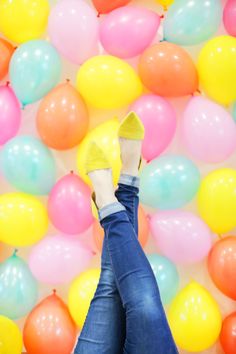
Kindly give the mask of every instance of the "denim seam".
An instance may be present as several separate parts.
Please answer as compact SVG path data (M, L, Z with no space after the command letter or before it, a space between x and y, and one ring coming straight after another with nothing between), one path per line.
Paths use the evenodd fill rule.
M119 202L115 202L115 203L110 204L102 208L98 211L99 217L100 222L102 220L108 216L112 214L117 212L124 211L126 210L124 206L120 203Z
M139 188L140 181L139 177L133 176L126 174L122 174L120 177L119 182L117 183L123 184L134 187Z

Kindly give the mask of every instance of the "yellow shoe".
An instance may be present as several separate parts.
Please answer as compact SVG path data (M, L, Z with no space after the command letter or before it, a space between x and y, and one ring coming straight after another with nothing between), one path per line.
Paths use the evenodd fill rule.
M85 165L86 174L95 170L106 169L112 168L104 152L95 142L91 142L88 148L87 153Z
M119 137L134 140L143 140L144 138L145 130L142 122L136 113L132 112L130 112L124 119L121 124L118 133Z

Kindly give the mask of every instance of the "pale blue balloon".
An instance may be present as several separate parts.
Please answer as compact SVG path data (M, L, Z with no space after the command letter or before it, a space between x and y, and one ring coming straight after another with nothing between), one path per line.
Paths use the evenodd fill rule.
M19 136L12 139L6 144L4 146L1 152L1 156L0 163L2 172L8 181L17 189L30 194L39 195L47 195L55 184L56 180L56 168L55 161L50 150L38 139L31 136Z
M154 208L158 208L164 210L180 208L192 200L199 188L200 184L200 174L198 169L191 160L183 156L175 155L166 155L155 159L145 166L140 175L140 201L144 204Z
M167 41L182 45L195 45L207 40L215 34L220 25L222 17L222 7L221 0L175 0L174 4L169 9L164 22L164 39Z
M59 81L61 73L61 60L59 55L55 48L48 42L44 40L32 40L23 44L17 49L12 57L10 64L10 78L12 86L19 100L25 105L39 100L45 96Z
M179 275L176 267L170 260L165 257L161 256L157 254L151 254L147 256L147 257L153 270L159 289L162 301L165 306L170 303L176 295L179 288Z
M232 115L235 122L236 124L236 101L233 106L233 108Z
M14 254L13 256L7 259L7 260L0 264L0 314L14 320L23 317L29 313L35 305L37 301L38 295L38 286L37 282L33 276L27 264L21 258Z

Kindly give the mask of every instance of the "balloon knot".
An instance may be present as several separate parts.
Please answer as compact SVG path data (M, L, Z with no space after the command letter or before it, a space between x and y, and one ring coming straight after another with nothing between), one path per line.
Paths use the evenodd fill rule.
M168 11L168 7L166 6L163 7L163 8L165 12Z
M98 12L97 17L100 18L101 14L101 13Z
M13 256L16 256L19 250L17 249L15 249L13 253Z
M149 222L151 219L151 215L150 214L146 214L146 217Z
M73 176L74 172L73 169L72 171L71 169L70 174L72 174Z
M160 39L160 42L165 42L166 40L164 37L161 41Z
M71 80L68 78L66 80L67 83L70 83Z
M164 19L165 17L165 15L163 13L160 17L160 19Z
M202 93L200 89L197 89L196 92L197 93L201 95Z
M53 295L56 295L57 290L55 289L51 290L53 291Z
M10 86L10 81L7 81L6 84L7 87Z
M92 252L93 256L97 255L97 252L93 251Z

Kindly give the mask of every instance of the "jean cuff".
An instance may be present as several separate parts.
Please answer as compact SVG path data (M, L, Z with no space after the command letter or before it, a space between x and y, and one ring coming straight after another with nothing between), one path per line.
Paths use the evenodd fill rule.
M118 202L114 202L98 210L99 219L100 221L102 220L108 216L115 213L122 211L126 211L125 207L122 204Z
M132 176L127 174L121 174L121 176L120 176L118 184L122 184L135 187L138 188L139 188L140 180L140 178L136 176Z

